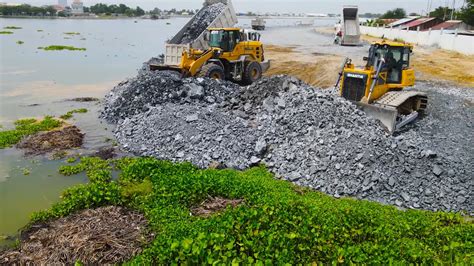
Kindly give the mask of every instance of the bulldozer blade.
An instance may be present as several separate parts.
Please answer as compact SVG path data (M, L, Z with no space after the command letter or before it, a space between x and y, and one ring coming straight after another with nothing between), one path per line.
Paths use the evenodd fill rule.
M360 102L356 104L361 107L364 112L369 116L374 118L380 121L386 128L391 134L395 132L396 128L397 121L398 111L395 107L383 106L382 106L375 104L368 104Z

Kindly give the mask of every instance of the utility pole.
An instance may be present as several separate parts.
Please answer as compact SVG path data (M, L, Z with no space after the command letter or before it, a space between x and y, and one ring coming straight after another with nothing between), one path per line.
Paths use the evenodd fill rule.
M453 0L453 3L451 15L451 20L453 20L453 18L455 11L456 7L455 6L456 0Z

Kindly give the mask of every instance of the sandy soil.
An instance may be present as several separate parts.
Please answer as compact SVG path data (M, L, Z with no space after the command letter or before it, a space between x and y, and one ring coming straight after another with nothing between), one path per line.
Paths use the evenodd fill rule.
M272 60L270 69L264 74L267 76L282 74L294 76L312 85L324 88L334 86L343 57L335 55L305 54L295 50L293 47L284 47L272 45L267 45L265 49L267 58Z

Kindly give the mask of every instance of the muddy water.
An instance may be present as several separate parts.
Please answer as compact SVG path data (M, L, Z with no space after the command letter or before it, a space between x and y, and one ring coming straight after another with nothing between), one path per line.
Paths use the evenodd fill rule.
M86 133L84 147L73 152L76 154L88 154L101 147L111 145L106 140L112 137L110 126L97 119L99 107L97 102L79 103L64 100L70 98L87 96L100 98L119 81L134 75L141 64L152 56L163 53L163 43L175 33L188 21L187 17L165 20L80 20L0 19L0 28L7 26L23 27L10 35L0 35L0 124L5 129L11 128L13 121L20 118L50 115L59 116L74 108L86 108L90 111L85 114L76 114L71 121ZM21 151L12 148L0 150L0 245L8 243L4 239L15 234L17 230L26 224L31 213L49 207L58 200L61 191L75 184L86 182L85 175L65 177L58 174L57 169L65 160L53 160L43 157L24 158ZM300 19L272 19L267 22L268 34L299 23ZM51 45L69 45L88 49L84 52L74 51L44 51L36 48ZM314 20L317 26L331 26L336 21L329 19ZM239 25L244 26L250 25L250 19L241 19ZM271 38L278 44L285 44L285 38L279 39ZM80 35L68 35L64 32L78 32ZM16 41L24 41L21 45Z

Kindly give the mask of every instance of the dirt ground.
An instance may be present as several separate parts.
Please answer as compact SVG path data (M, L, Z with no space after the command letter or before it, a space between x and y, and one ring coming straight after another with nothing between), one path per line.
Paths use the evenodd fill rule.
M314 86L325 88L333 86L338 76L339 69L343 60L343 56L322 54L305 54L298 51L292 47L285 47L273 45L267 45L265 48L266 57L272 60L271 67L265 74L265 76L284 74L294 76Z
M210 197L207 199L199 205L191 209L191 213L196 216L207 217L208 217L215 213L225 210L227 206L231 206L234 208L241 204L244 201L241 199L228 199L220 197Z
M34 225L22 234L20 247L16 250L5 251L0 257L0 265L72 265L78 261L86 265L106 264L110 265L119 263L132 257L140 252L143 245L151 239L151 235L146 232L147 222L142 214L120 207L111 206L95 209L90 209L62 218L45 223Z
M83 142L84 134L75 126L67 126L60 129L47 132L41 132L27 137L18 144L17 143L17 148L24 149L26 155L37 155L44 154L55 151L60 151L75 148L82 146Z

